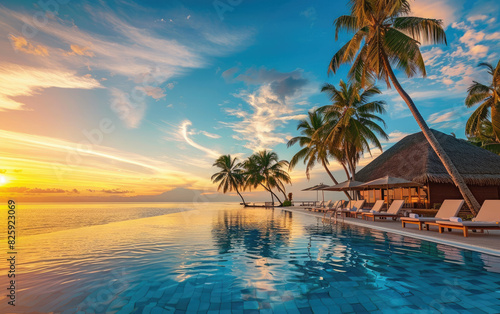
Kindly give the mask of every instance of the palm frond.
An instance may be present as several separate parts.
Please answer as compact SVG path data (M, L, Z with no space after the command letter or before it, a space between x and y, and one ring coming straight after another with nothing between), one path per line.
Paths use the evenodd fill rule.
M356 17L349 15L343 15L334 20L334 24L335 28L335 40L338 40L338 33L341 31L355 32L358 28L357 25L358 24L357 19Z
M423 41L430 44L440 44L442 43L447 44L446 34L443 28L443 24L442 20L425 18L404 16L402 17L398 17L394 19L393 23L393 27L407 34L417 41Z

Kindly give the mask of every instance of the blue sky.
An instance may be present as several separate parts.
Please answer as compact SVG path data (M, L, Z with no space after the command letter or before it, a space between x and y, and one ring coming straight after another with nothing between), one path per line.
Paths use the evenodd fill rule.
M216 195L208 179L214 170L211 166L216 156L228 153L244 158L254 151L265 148L276 150L282 159L290 159L299 147L286 148L287 139L298 134L296 130L297 121L312 108L328 104L328 99L318 91L324 82L335 84L346 77L347 65L334 76L327 76L327 67L332 55L349 37L345 33L335 42L332 22L337 16L347 13L346 1L140 1L59 1L56 5L44 6L32 1L4 1L0 7L0 45L2 53L0 72L1 148L12 158L3 160L11 191L24 187L32 188L34 197L44 197L44 192L59 189L60 193L50 193L53 197L106 196L128 196L160 193L178 187L204 191L204 195ZM468 85L474 80L487 81L487 74L475 68L479 61L497 62L500 56L499 5L492 1L439 1L417 0L412 3L414 15L443 19L449 45L422 46L429 77L408 79L397 73L404 88L410 93L424 117L433 128L463 137L465 122L471 111L463 105ZM398 94L381 85L388 112L385 118L390 139L384 145L385 149L405 135L420 131ZM308 182L300 165L293 173L294 185L289 190L303 197L299 190L311 184L331 182L319 167L313 171L312 181ZM112 122L112 131L97 136L93 131L104 120ZM72 152L82 141L91 142L91 148L74 156ZM338 165L331 165L339 179L344 179ZM62 168L63 176L53 170L55 165ZM16 165L13 159L23 160L23 165ZM84 134L94 134L95 143ZM361 165L372 159L367 155Z

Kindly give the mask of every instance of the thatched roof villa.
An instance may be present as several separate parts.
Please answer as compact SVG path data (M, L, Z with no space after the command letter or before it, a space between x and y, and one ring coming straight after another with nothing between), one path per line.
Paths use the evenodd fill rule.
M462 198L460 192L454 185L449 175L436 154L426 140L422 131L405 137L386 151L357 173L355 177L357 181L367 182L385 176L398 177L423 184L423 187L393 189L389 191L389 199L406 199L408 204L414 207L431 208L441 203L446 199ZM435 130L432 131L461 174L480 204L487 199L500 199L500 156L473 145L462 139L458 139ZM363 197L370 203L378 199L387 198L387 192L378 190L362 191Z

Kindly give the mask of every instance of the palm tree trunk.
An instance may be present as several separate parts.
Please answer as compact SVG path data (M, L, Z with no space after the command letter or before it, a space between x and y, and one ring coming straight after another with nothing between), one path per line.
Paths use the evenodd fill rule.
M284 199L286 202L287 198L286 191L279 186L277 187L280 192L284 195Z
M491 118L493 133L496 142L500 142L500 102L494 101L494 102L491 107Z
M409 95L404 91L391 68L387 56L384 54L383 59L384 67L390 78L394 86L402 98L406 103L427 140L439 158L451 177L455 185L459 190L473 215L476 216L479 209L480 205L466 184L463 178L447 154L441 146L419 112Z
M336 186L338 183L338 181L336 180L331 172L327 166L325 161L323 158L322 163L326 171ZM349 200L352 200L351 196L346 192L348 191L343 191L346 196L347 196Z
M272 190L261 183L261 186L264 187L265 190L269 192L270 192L272 197L274 196L278 201L280 204L281 206L282 204L282 203L280 199L278 197ZM274 203L274 198L273 201Z
M247 206L245 201L243 197L240 193L237 187L235 187L235 189L237 193L240 197L242 200L244 206Z
M351 157L347 149L347 146L345 146L346 159L348 163L349 168L351 175L351 180L355 181L355 166L352 161Z
M354 181L355 181L356 164L355 163L351 157L348 151L347 146L345 146L346 160L347 160L351 176L351 180ZM353 196L356 195L356 200L359 200L361 195L360 192L361 191L353 191ZM350 199L352 200L352 196Z
M351 176L346 166L344 166L346 165L342 163L342 165L346 174L346 176L349 180Z

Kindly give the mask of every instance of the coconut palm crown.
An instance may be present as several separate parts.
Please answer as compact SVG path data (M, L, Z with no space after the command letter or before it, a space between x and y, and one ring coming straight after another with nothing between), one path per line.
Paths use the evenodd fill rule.
M220 169L220 171L211 176L211 180L215 183L219 183L218 187L218 191L222 190L223 193L228 193L226 192L235 190L242 200L243 203L246 204L244 199L239 190L239 188L243 188L244 180L244 174L240 164L237 159L238 158L233 158L229 155L222 155L217 159L213 165L214 166Z
M477 108L472 114L468 120L466 126L466 132L469 137L489 137L489 139L500 144L500 59L495 67L488 63L479 63L478 67L485 68L487 69L489 75L491 75L491 82L485 84L474 81L468 89L468 94L465 101L465 105L470 108L479 104ZM491 132L485 132L485 128L491 128ZM485 135L489 133L489 136Z

